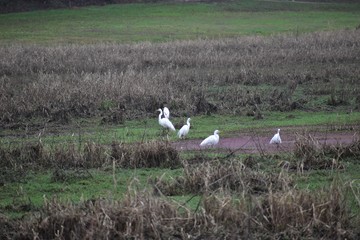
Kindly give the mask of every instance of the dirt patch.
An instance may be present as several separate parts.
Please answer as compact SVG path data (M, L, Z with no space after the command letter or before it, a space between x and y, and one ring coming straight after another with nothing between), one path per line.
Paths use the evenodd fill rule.
M225 149L233 151L236 150L240 153L263 153L286 152L290 152L294 149L296 137L297 128L287 128L281 130L280 136L281 134L282 143L278 146L273 144L269 144L269 142L274 133L265 130L259 133L255 134L246 133L241 135L225 138L220 136L219 144L212 149L224 150ZM307 132L321 144L328 145L334 145L341 144L346 145L351 143L357 137L359 137L359 132L353 131L331 132L324 132L319 129ZM199 150L203 149L199 145L203 139L197 139L195 140L187 140L175 142L171 145L180 151Z

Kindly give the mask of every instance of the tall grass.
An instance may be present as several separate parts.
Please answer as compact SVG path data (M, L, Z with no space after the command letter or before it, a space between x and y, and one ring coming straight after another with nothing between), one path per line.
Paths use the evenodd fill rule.
M113 142L111 146L102 145L91 142L86 142L82 147L71 143L65 144L59 144L52 146L45 146L40 142L33 144L26 144L14 146L0 146L0 184L17 181L25 177L28 172L40 170L49 169L54 170L53 181L63 181L68 170L85 170L93 168L99 168L111 166L113 163L115 167L135 169L136 168L177 168L181 166L181 162L178 152L171 146L165 142L154 142L150 142L131 144L125 144L118 142Z
M170 181L166 180L156 179L153 182L155 192L159 191L163 194L169 196L187 194L207 194L219 191L219 190L237 194L262 194L268 192L270 188L275 191L279 191L287 189L292 185L292 178L286 174L280 173L267 173L262 171L254 170L247 168L245 164L238 160L222 161L216 160L196 165L190 165L186 162L184 162L184 174Z
M111 113L125 119L152 116L154 112L162 103L167 102L175 115L210 113L244 114L251 110L273 110L288 111L294 109L320 110L333 108L333 101L326 101L326 97L335 99L336 106L346 106L351 109L357 108L356 102L359 97L359 89L356 83L359 72L358 64L360 51L359 42L360 35L358 30L316 33L297 36L247 37L233 39L186 41L159 44L147 43L128 45L102 44L87 46L74 45L50 47L13 45L0 47L0 107L2 123L13 123L40 117L49 121L67 122L73 117L85 117Z
M290 189L282 193L269 192L266 196L258 198L247 195L235 199L230 195L208 195L204 197L200 204L198 213L179 206L175 202L152 195L148 191L142 192L129 190L122 200L115 200L95 199L78 204L57 202L57 199L46 199L44 206L40 209L40 213L17 222L5 221L9 226L8 236L25 239L31 239L35 238L46 239L60 238L64 239L79 238L94 238L98 239L121 238L158 239L166 238L177 239L203 239L246 238L250 237L271 239L276 238L302 238L311 239L324 238L329 239L338 238L355 239L359 231L357 227L358 222L353 220L346 202L345 192L338 184L334 184L329 188L313 193L306 190Z

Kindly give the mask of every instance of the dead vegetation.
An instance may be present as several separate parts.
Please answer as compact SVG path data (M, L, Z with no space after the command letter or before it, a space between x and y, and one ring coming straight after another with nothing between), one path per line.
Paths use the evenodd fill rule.
M270 163L259 162L250 156L240 159L203 158L198 161L181 161L178 153L165 142L152 142L133 144L126 144L115 142L110 146L87 143L81 148L71 145L48 148L39 143L21 148L1 148L1 167L11 172L15 169L26 169L41 164L37 167L53 167L51 181L68 183L92 177L86 169L106 166L130 168L157 167L170 168L183 166L183 175L167 179L163 177L149 179L149 185L152 189L137 186L137 181L132 181L122 198L105 197L82 200L77 203L63 201L57 198L45 199L42 207L35 207L27 196L21 193L14 203L8 206L9 210L30 212L28 217L14 220L0 216L0 236L5 239L126 239L132 238L145 239L221 239L229 238L294 239L334 239L357 239L359 233L360 218L352 214L360 208L359 202L350 199L359 199L359 188L353 184L334 180L331 185L314 191L307 189L300 189L295 185L290 171L285 167L280 167L273 164L274 169L263 170L257 165ZM341 163L343 157L359 156L359 142L355 139L353 144L342 148L321 148L311 137L299 136L298 145L298 157L312 169L321 166L313 158L318 157L322 160L322 154L335 154ZM199 197L196 207L172 200L184 195L190 198ZM2 160L4 156L11 164L11 168Z
M290 168L296 169L300 171L308 170L327 169L340 169L344 168L342 160L345 158L356 158L360 156L360 143L359 138L354 138L351 144L345 145L338 144L332 145L322 144L309 134L297 134L295 145L294 153L296 161L292 161Z
M139 118L154 116L154 112L163 102L167 102L173 113L178 116L187 115L219 113L236 114L252 114L261 116L261 111L268 110L290 111L296 109L309 109L313 110L343 106L354 108L360 91L356 82L359 75L360 31L356 30L306 34L299 36L245 37L234 39L183 41L168 43L142 43L129 45L104 44L81 46L77 45L63 46L27 46L13 45L0 47L0 121L5 128L35 118L66 124L76 117L102 116L102 123L120 123L129 118ZM320 97L327 99L322 104L309 104L312 100L316 101Z
M315 192L291 188L281 192L273 192L270 188L265 195L258 197L247 194L235 198L225 192L221 194L205 194L198 206L198 212L179 205L176 202L152 195L148 191L138 192L130 189L121 200L92 199L78 204L68 203L62 203L55 199L46 200L39 214L35 214L29 218L16 222L7 221L7 229L12 230L3 236L18 239L59 239L126 239L130 238L145 239L209 239L242 238L290 239L298 239L302 238L311 239L356 239L359 233L358 224L351 215L345 200L346 195L342 187L334 183L331 187Z
M332 156L337 160L348 158L355 158L360 156L360 140L359 136L355 136L353 140L350 144L346 145L337 144L335 145L327 145L324 150L326 155L328 155Z
M276 191L284 190L292 184L292 181L289 175L283 173L268 173L260 171L254 171L244 165L241 161L233 160L223 162L216 160L210 162L206 162L196 165L190 165L186 162L184 162L184 174L170 181L165 181L160 178L152 180L154 191L168 196L188 194L200 194L209 193L220 190L241 194L245 193L254 194L262 194L267 192L271 188Z
M181 166L180 156L176 149L175 149L167 142L157 142L152 142L131 144L113 143L111 146L111 158L116 161L117 165L124 168L150 168L154 167L169 168L177 168Z
M8 182L19 181L24 178L29 170L48 169L54 169L53 176L53 181L67 181L73 178L81 178L88 175L86 169L110 166L114 163L116 167L125 168L152 168L156 167L167 168L177 168L181 166L181 162L178 152L166 142L156 142L158 141L132 144L124 144L119 142L115 142L110 146L99 144L92 142L86 142L82 147L74 144L63 144L52 146L44 146L40 141L38 143L10 146L0 145L0 185Z

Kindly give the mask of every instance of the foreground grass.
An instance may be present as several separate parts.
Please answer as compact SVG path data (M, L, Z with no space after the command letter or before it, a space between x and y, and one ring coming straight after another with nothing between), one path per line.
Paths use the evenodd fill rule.
M63 202L71 202L75 203L80 201L100 198L113 199L121 199L124 193L130 188L144 188L142 187L152 188L147 183L147 179L152 178L159 177L163 175L170 176L176 176L180 174L181 170L159 169L140 169L136 170L130 169L116 169L114 173L112 169L92 169L88 171L79 169L77 170L65 170L65 179L57 178L55 171L43 171L31 172L23 179L18 182L8 183L1 187L0 213L1 212L12 217L18 217L29 211L36 211L39 207L43 205L45 199L49 199L56 198Z
M64 170L66 178L61 178L57 175L55 170L43 171L32 171L23 178L16 182L5 183L1 188L0 209L0 213L12 218L18 218L26 214L37 211L43 205L45 201L55 198L61 202L66 202L77 203L81 201L87 201L100 198L111 200L120 200L129 189L136 189L136 191L153 191L153 184L148 180L155 179L162 179L162 181L172 181L179 176L183 175L183 169L162 169L158 168L140 169L123 169L119 168L115 169L105 167L101 169L78 170ZM358 161L344 161L344 169L322 170L316 170L306 171L300 174L296 172L289 172L295 179L294 185L299 189L307 189L311 191L318 191L319 189L328 188L335 181L340 184L347 184L354 183L355 190L359 188L358 183L356 180L360 178L360 166ZM194 210L198 207L199 200L200 195L187 195L168 196L168 200L172 200L185 207ZM278 165L283 159L288 159L290 155L276 156L278 160L269 158L267 159L257 159L263 171L268 172L280 172ZM360 207L356 205L356 200L352 194L349 198L353 207L352 211L358 212ZM246 157L239 157L239 161L243 161Z
M354 28L359 25L358 16L360 9L360 4L306 3L301 4L285 2L269 2L248 0L229 3L216 3L212 4L200 3L185 4L181 3L169 4L134 4L112 5L100 7L88 7L75 9L57 10L4 14L0 15L0 43L36 43L48 44L79 43L83 44L105 42L130 43L144 41L160 42L177 40L205 38L215 38L232 37L246 35L267 35L279 33L299 33L347 28Z
M292 218L290 225L308 229L310 222L315 221L315 230L320 226L316 224L317 219L321 219L323 225L332 231L338 231L339 223L345 231L339 232L351 236L356 235L358 222L359 205L360 187L357 180L359 176L359 140L353 140L352 145L320 146L310 138L306 139L300 138L297 142L293 153L236 155L230 157L220 153L214 155L201 152L191 157L187 154L179 156L168 144L161 142L154 144L137 144L112 146L111 153L104 152L100 145L88 144L85 153L70 147L61 151L44 149L41 144L12 150L1 148L2 161L1 184L0 212L5 216L0 220L8 227L2 232L7 235L16 235L17 224L21 225L24 233L30 235L35 231L40 232L45 236L54 232L60 226L64 226L64 236L69 232L82 235L75 230L89 217L96 213L104 214L116 224L122 226L122 220L138 218L153 219L154 214L160 218L158 221L180 220L176 225L191 220L195 216L215 219L214 223L226 227L229 219L242 219L239 215L245 215L271 225L262 230L246 225L257 234L277 234L284 231L293 236L299 236L289 225L289 221L281 222L283 216L291 214ZM55 230L48 233L41 231L51 225ZM161 168L156 167L144 168L145 164L156 166L168 162ZM118 207L121 211L112 217L113 211ZM309 237L323 233L308 232ZM135 235L142 233L145 228L139 228ZM207 227L201 220L199 228ZM162 215L169 210L173 215ZM172 229L168 234L177 234ZM236 231L231 234L244 235ZM269 219L278 216L269 223ZM180 158L187 160L179 162ZM97 218L101 223L103 218ZM216 235L219 231L211 232ZM90 211L90 215L83 212ZM69 221L74 224L68 225Z

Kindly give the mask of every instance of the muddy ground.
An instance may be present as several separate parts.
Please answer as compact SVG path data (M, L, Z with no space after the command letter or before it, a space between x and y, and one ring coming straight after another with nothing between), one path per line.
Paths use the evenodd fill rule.
M278 146L274 144L269 144L270 138L276 133L276 129L262 129L252 133L238 133L231 137L221 137L221 133L219 144L210 148L221 150L236 151L236 153L260 153L291 152L295 145L296 138L307 136L309 136L320 145L336 145L340 144L345 145L349 144L360 137L359 127L353 126L343 130L334 130L328 129L324 126L319 126L315 127L308 127L304 128L294 127L288 127L281 130L280 135L283 142ZM184 140L172 143L175 148L180 151L197 150L205 149L204 147L200 147L199 145L203 139L197 139L195 140Z
M264 154L268 153L285 152L292 152L297 137L311 136L316 141L320 144L332 145L343 144L348 144L360 138L360 124L353 125L331 126L322 125L312 126L283 127L280 133L282 142L279 146L268 143L273 135L277 132L277 128L270 128L254 129L253 131L228 133L224 138L224 133L220 133L220 139L219 144L210 149L223 152L250 153L260 153ZM43 126L41 127L34 126L26 130L9 133L5 133L0 126L0 138L8 138L10 142L18 142L17 139L23 139L29 136L40 136L41 132L41 137L52 136L66 135L70 132L75 133L79 131L76 127L72 126L54 124L48 126L45 131ZM199 146L203 139L212 134L210 130L209 135L205 136L201 139L186 139L171 142L172 146L179 151L195 151L207 149ZM81 131L82 134L93 134L89 130ZM191 128L189 135L191 137Z

